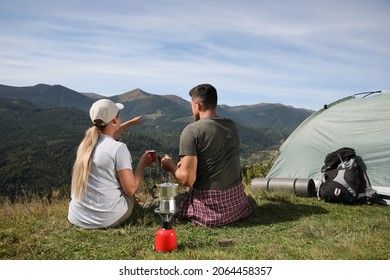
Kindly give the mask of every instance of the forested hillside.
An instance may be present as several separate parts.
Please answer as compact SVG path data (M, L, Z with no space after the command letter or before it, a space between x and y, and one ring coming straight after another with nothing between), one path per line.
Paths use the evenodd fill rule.
M15 199L32 195L45 196L54 193L69 193L71 171L77 148L86 130L91 124L88 113L89 106L102 95L90 94L82 94L59 85L52 86L41 84L31 87L14 87L0 85L0 196ZM109 97L112 101L121 102L126 106L121 112L122 120L127 120L139 115L143 116L141 125L130 127L122 136L120 140L128 145L134 161L133 166L136 167L138 158L145 150L154 149L159 154L169 154L177 160L180 134L183 128L192 121L190 102L173 95L160 96L144 92L139 88L126 93ZM219 115L233 119L237 124L241 141L240 149L243 167L248 164L259 163L267 157L267 150L277 149L284 139L312 112L304 109L298 109L280 104L256 104L258 105L229 107L224 105L217 107ZM147 171L151 175L162 172L155 166Z
M78 145L82 139L86 130L91 125L87 113L77 109L69 108L42 109L25 100L0 99L0 196L15 199L31 195L46 196L53 192L69 192L71 171ZM128 131L122 140L128 144L135 160L139 157L140 153L151 147L162 149L155 140Z

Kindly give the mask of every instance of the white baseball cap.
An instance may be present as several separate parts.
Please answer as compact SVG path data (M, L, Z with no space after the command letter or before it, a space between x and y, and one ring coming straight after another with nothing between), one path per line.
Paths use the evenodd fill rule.
M93 103L90 109L90 116L91 120L95 123L96 120L100 120L104 122L104 123L100 125L104 126L106 125L110 122L118 115L118 112L124 108L124 105L120 103L115 103L112 101L108 99L101 99Z

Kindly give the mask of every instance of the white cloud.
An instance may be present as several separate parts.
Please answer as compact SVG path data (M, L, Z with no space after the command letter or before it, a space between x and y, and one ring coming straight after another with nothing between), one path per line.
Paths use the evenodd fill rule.
M249 1L130 1L124 0L110 1L43 1L3 0L0 4L0 83L12 85L33 85L37 83L62 84L75 90L94 92L106 95L119 94L137 87L156 94L176 94L186 98L188 90L198 83L207 82L213 83L219 91L221 103L233 105L273 102L314 109L337 99L356 92L389 88L387 66L390 61L389 2L377 0L369 1Z

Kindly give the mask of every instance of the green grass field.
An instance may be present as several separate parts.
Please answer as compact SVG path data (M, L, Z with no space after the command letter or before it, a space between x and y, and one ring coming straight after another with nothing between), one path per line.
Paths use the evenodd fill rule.
M36 200L12 204L6 201L0 204L0 259L5 260L177 260L330 260L338 259L349 260L390 260L390 253L386 249L390 241L390 207L379 205L360 205L352 206L331 204L312 198L301 198L289 193L277 192L262 192L249 195L252 202L253 212L249 218L222 228L214 229L195 226L188 222L173 219L173 225L178 235L178 249L168 253L157 252L154 247L155 235L162 222L160 217L151 210L146 212L140 208L134 210L131 221L116 229L100 230L86 230L74 227L67 220L68 199L59 199L51 202Z

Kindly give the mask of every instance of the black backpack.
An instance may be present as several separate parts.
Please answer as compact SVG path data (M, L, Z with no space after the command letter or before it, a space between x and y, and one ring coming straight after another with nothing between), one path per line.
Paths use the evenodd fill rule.
M349 204L353 204L358 202L363 203L371 203L372 199L376 198L377 194L372 188L365 170L358 164L356 153L353 148L344 147L328 154L324 161L325 165L321 169L323 176L319 187L317 193L318 198L328 202Z

